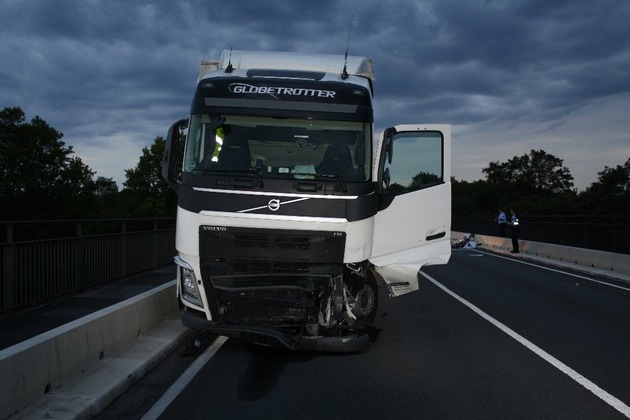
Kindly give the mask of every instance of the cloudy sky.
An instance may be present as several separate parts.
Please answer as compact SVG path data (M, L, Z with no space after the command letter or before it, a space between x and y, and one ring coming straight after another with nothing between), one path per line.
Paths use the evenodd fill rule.
M125 169L136 167L142 148L151 145L156 136L166 136L169 125L188 114L201 59L218 59L223 49L277 50L344 54L351 20L350 54L372 57L375 68L375 131L400 123L448 123L453 125L453 174L457 179L472 181L485 178L480 170L493 160L502 162L540 148L564 161L581 191L597 179L597 172L625 163L630 154L630 0L340 0L296 1L284 0L181 0L141 1L119 0L0 0L0 108L20 106L29 120L38 115L64 134L63 140L100 176L113 178L122 186Z

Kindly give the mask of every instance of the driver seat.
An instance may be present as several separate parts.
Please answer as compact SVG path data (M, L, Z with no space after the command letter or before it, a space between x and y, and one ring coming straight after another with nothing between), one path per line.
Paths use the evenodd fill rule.
M248 142L244 139L231 134L232 135L227 136L221 149L218 156L218 167L222 168L239 169L247 169L251 167L251 157Z
M352 157L348 146L344 144L335 143L328 145L321 163L317 168L318 173L329 174L338 174L344 176L350 176L354 175L354 171Z

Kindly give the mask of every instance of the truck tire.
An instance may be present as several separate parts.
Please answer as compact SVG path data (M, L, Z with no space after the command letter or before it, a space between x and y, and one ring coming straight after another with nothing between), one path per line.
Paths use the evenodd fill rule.
M378 290L374 281L370 278L355 278L357 281L353 283L350 292L355 301L353 307L353 312L360 321L367 323L373 322L377 311L378 301Z

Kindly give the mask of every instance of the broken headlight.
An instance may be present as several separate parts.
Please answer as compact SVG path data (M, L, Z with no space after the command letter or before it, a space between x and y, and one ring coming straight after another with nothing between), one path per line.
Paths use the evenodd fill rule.
M194 271L191 266L176 256L176 262L179 267L180 273L181 290L182 298L183 299L191 303L200 307L203 307L203 305L197 284L197 280Z

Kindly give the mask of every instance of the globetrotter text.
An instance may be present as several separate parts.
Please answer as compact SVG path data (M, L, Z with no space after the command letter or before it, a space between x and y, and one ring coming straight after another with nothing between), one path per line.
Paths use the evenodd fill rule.
M335 98L336 91L314 89L302 88L279 87L267 86L260 86L238 83L234 83L229 86L230 92L237 94L267 94L276 97L276 95L295 96L304 96L324 98Z

